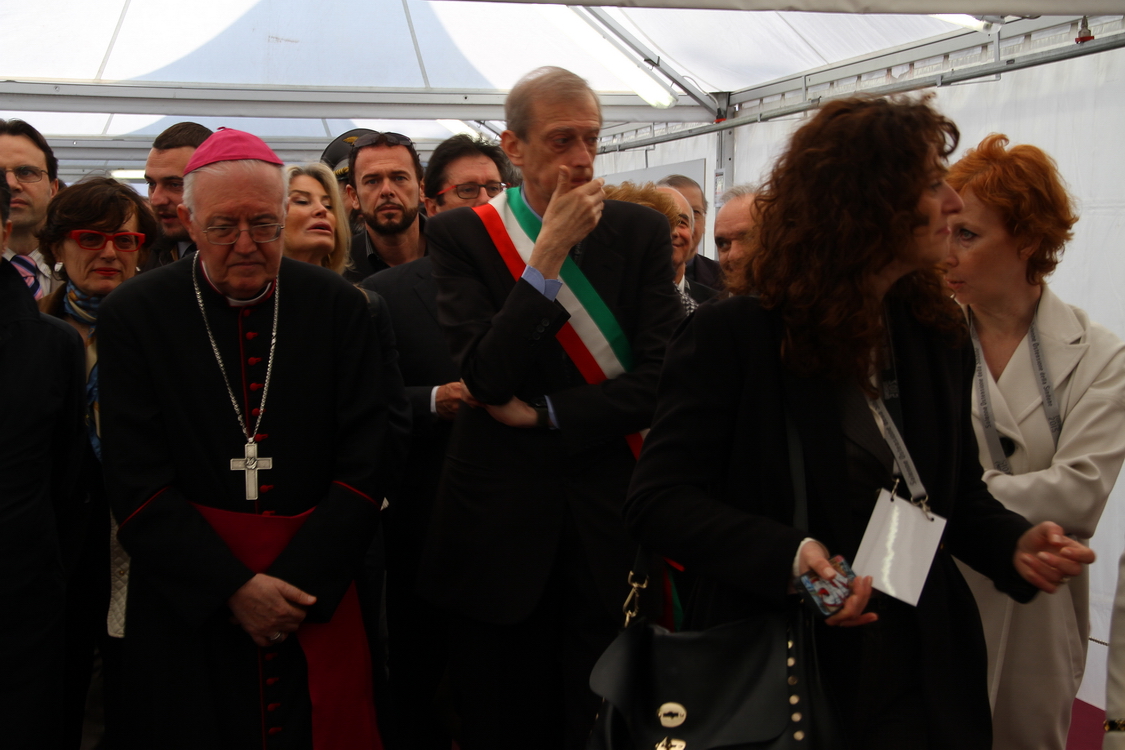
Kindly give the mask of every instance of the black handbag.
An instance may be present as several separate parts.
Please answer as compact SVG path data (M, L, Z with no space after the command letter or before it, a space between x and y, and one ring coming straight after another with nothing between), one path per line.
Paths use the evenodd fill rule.
M625 604L626 627L599 659L591 674L590 687L605 699L588 745L589 750L750 750L812 748L827 750L846 747L818 671L811 615L795 595L783 611L770 612L696 632L673 633L638 616L641 591L648 586L647 557L639 552L630 579L632 590ZM801 447L794 425L786 420L796 503L794 525L807 528L807 504Z

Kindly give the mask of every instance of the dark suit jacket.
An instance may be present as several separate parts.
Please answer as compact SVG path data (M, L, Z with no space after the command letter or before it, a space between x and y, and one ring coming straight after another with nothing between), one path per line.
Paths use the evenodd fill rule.
M343 274L345 279L354 283L358 284L372 275L391 267L376 253L370 251L367 230L365 224L359 232L353 235L350 247L351 268L346 268ZM419 213L420 231L424 232L427 218Z
M85 529L80 526L86 515L75 490L88 440L85 433L85 357L81 339L74 327L41 313L21 276L8 260L0 259L0 391L5 401L0 409L0 559L5 573L0 578L0 597L5 603L0 622L0 713L6 747L40 747L48 744L58 718L58 683L62 675L64 638L65 563L75 555Z
M698 254L688 262L685 273L690 282L697 282L712 289L719 290L724 288L722 268L718 262Z
M437 285L433 278L432 261L428 256L416 261L391 268L367 278L361 284L362 288L376 292L383 298L389 311L399 355L399 365L413 417L413 426L409 451L401 481L388 495L391 501L389 510L387 543L390 554L388 564L416 570L424 533L428 525L452 423L439 418L430 411L430 400L433 387L458 380L459 376L438 320L437 301Z
M179 252L178 242L162 237L150 248L149 256L140 272L146 272L174 262L181 258L186 257L196 251L196 245L193 241L184 249L183 254Z
M475 619L499 623L519 622L533 610L551 573L567 514L572 518L609 617L619 618L632 551L621 520L621 505L634 462L624 437L649 425L666 341L683 311L671 280L671 248L666 219L649 208L607 200L601 221L571 255L615 315L629 340L635 362L632 372L596 385L587 385L554 337L569 315L523 280L514 280L474 212L460 208L431 218L426 232L439 290L439 314L461 374L474 397L486 403L505 404L514 396L530 403L549 395L560 429L556 431L504 427L483 409L462 409L455 423L420 581L424 596Z
M670 345L654 424L632 482L625 515L629 527L648 548L678 561L698 577L694 600L688 605L690 626L701 629L784 603L798 544L807 535L822 541L831 552L853 560L874 502L875 484L865 514L847 496L849 440L865 440L844 428L844 386L821 378L796 377L780 364L780 315L760 308L754 298L737 297L704 305L679 330ZM935 747L990 748L990 730L984 642L974 599L952 558L953 554L995 580L997 587L1026 602L1036 591L1017 575L1011 562L1018 537L1031 525L993 499L983 484L969 408L974 357L970 346L951 347L899 306L889 305L906 441L935 511L950 520L916 611L927 714L943 718L930 727ZM793 417L803 445L810 524L808 533L792 527L793 501L785 428L786 411ZM843 638L862 638L862 627L843 634Z
M687 278L685 286L690 297L696 302L701 304L718 296L719 292L715 289Z
M350 251L351 268L346 268L343 274L345 279L353 283L358 283L372 275L390 267L376 254L368 254L368 240L366 226L352 237Z

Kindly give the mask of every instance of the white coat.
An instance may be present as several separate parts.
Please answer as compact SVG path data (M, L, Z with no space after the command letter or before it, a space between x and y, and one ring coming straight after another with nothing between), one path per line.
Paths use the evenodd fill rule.
M1090 321L1083 310L1063 303L1044 283L1037 318L1041 347L1064 423L1056 450L1043 409L1027 336L1020 343L997 382L984 367L998 432L1014 441L1016 450L1010 457L1012 476L994 469L981 423L977 396L973 401L974 427L986 484L996 498L1034 523L1053 521L1084 544L1092 536L1125 457L1125 346L1112 332ZM995 589L990 580L960 565L977 599L990 657L988 673L994 724L994 747L998 750L1065 750L1072 705L1083 676L1089 630L1088 576L1085 571L1051 595L1042 594L1022 606Z

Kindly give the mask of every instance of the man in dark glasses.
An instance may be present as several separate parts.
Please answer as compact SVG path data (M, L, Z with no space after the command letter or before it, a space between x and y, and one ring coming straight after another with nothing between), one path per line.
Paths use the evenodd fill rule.
M412 261L425 255L425 248L420 219L422 166L413 142L407 136L390 132L373 132L357 139L352 144L349 156L346 192L352 209L361 212L365 223L364 230L353 236L351 252L352 268L345 272L345 278L355 283L378 271Z
M487 202L512 183L514 170L500 146L479 137L475 138L467 134L458 134L444 141L435 149L428 162L423 185L424 201L428 215L432 216L451 209L464 206L473 207Z

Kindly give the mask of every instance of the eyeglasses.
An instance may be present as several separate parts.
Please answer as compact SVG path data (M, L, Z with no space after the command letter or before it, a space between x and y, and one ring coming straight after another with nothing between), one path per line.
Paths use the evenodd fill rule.
M243 231L248 233L252 241L259 244L271 242L277 239L282 234L283 225L279 223L253 225L245 229L229 225L212 226L204 229L204 233L210 243L217 245L234 245Z
M372 132L361 137L352 143L352 150L357 150L365 147L385 144L389 146L404 146L414 151L414 142L408 137L399 133L389 132Z
M112 241L116 250L126 252L136 252L144 242L146 237L145 233L127 232L122 232L110 234L95 230L86 229L84 230L72 230L68 233L68 237L73 240L83 249L91 251L101 251L108 243Z
M503 190L509 187L509 184L501 182L491 182L483 184L472 182L450 186L440 191L435 195L441 195L455 190L458 197L467 200L477 197L481 188L484 188L489 198L497 196Z
M9 172L14 174L18 182L23 183L36 183L41 181L46 173L45 171L32 166L25 165L12 168L3 168L3 174L5 175Z

